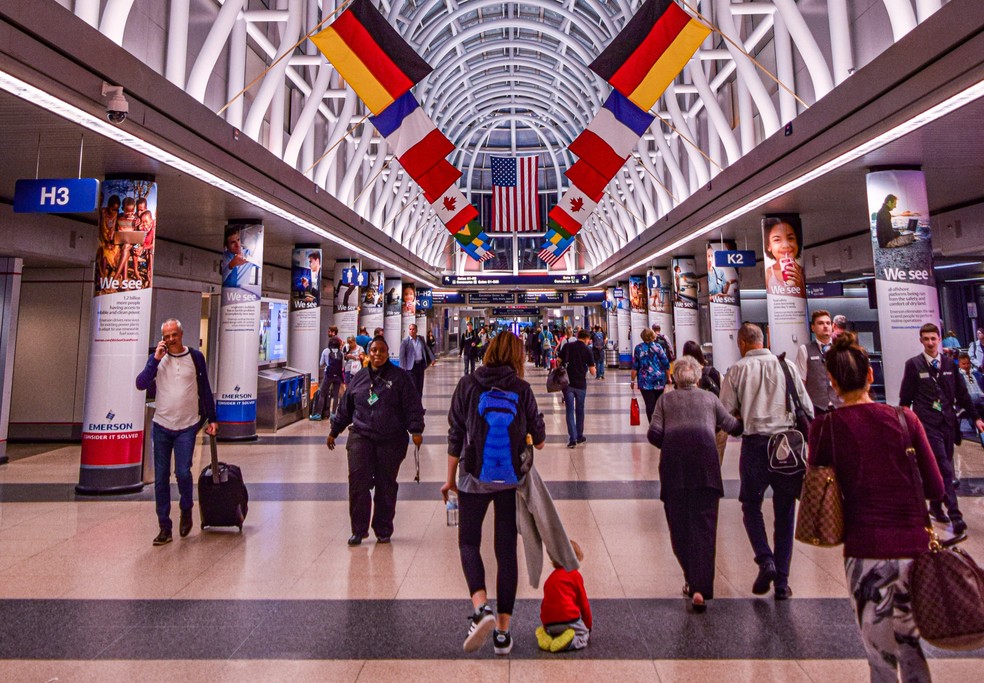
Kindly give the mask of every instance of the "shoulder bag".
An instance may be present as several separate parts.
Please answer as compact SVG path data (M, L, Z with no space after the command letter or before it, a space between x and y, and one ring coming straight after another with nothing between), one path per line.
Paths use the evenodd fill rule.
M842 493L835 474L835 468L831 466L808 466L804 478L796 522L795 535L796 540L819 547L833 547L844 543L844 521ZM832 427L828 424L833 418L832 414L827 416L823 425L831 436L831 449L834 463L836 459L836 450ZM821 444L824 435L822 431L817 443Z
M794 415L794 426L771 436L768 445L768 467L771 472L791 476L801 476L806 472L807 448L806 436L808 432L810 420L802 406L796 393L794 383L785 360L785 353L778 355L778 360L785 379L785 396L787 413Z
M547 377L546 384L547 391L551 393L562 391L568 387L570 383L567 371L565 365L561 365L550 370Z
M984 647L984 572L967 552L956 546L946 547L939 541L926 510L923 484L916 459L916 455L902 409L895 407L907 444L906 457L911 464L918 502L925 515L925 521L930 537L928 550L914 559L910 568L909 585L913 617L923 639L937 647L954 650L972 650Z

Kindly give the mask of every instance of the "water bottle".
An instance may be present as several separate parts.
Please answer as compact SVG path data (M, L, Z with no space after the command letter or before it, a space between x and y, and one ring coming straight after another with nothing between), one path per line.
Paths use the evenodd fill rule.
M458 495L453 491L449 491L446 505L447 527L458 527Z

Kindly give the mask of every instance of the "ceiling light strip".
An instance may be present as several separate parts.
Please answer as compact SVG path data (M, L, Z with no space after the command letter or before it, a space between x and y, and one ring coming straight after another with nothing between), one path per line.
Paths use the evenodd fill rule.
M421 277L368 251L361 247L327 231L313 223L262 198L206 170L58 98L5 72L0 70L0 89L83 127L189 175L248 203L261 210L293 223L311 232L367 258L371 259L416 281L421 281L433 287L437 286L436 282Z
M650 264L652 260L680 248L691 241L728 223L834 170L922 127L984 96L984 81L980 81L964 90L882 134L871 139L835 158L728 213L610 276L596 284L603 285L633 270Z

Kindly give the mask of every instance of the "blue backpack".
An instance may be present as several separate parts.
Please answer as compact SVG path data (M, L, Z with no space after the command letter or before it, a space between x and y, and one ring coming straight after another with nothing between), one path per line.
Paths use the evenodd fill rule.
M480 394L478 408L479 416L483 419L486 430L481 449L481 468L477 478L482 482L501 484L517 484L518 480L515 467L510 429L517 417L519 401L518 394L493 388Z

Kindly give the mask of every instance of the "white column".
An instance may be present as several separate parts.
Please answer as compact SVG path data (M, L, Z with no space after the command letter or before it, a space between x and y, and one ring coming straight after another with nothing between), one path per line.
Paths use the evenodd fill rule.
M0 465L7 462L6 448L7 444L13 371L13 364L16 341L17 324L23 263L21 258L0 258Z

